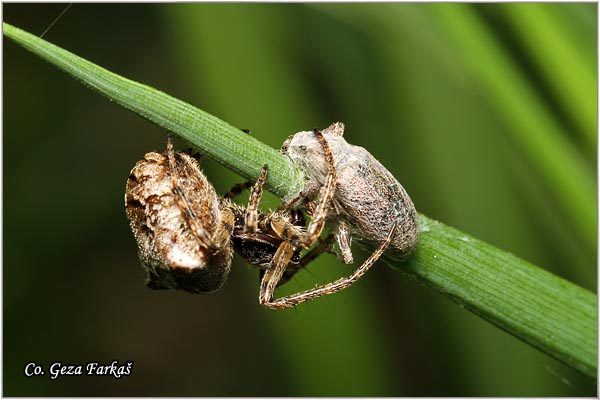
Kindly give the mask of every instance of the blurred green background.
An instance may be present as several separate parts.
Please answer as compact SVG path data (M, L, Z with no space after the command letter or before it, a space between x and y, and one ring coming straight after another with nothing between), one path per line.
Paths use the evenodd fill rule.
M75 4L46 35L45 39L125 77L154 86L230 122L276 148L292 133L344 120L347 140L367 148L402 182L420 211L596 292L597 4L533 4L101 4ZM258 273L236 258L228 283L217 293L202 296L146 289L123 204L124 185L131 168L147 151L164 149L166 132L113 104L8 40L4 40L4 94L3 379L5 396L547 396L595 396L595 382L534 349L454 304L451 300L412 281L381 264L350 289L282 312L269 311L258 305ZM31 360L47 368L55 360L65 364L106 363L134 361L133 374L119 380L109 377L25 377L22 370ZM3 4L4 21L39 35L65 7L60 4ZM349 274L351 269L326 254L286 287L284 293ZM242 179L207 159L202 167L221 193ZM275 207L278 199L271 195L265 205Z

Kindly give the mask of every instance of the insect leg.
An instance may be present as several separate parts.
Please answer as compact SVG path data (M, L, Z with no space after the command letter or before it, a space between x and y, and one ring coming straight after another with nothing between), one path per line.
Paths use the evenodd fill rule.
M335 235L336 237L336 241L339 247L340 254L335 254L346 264L353 264L353 256L351 250L351 242L352 238L351 234L347 225L344 221L340 221L338 224Z

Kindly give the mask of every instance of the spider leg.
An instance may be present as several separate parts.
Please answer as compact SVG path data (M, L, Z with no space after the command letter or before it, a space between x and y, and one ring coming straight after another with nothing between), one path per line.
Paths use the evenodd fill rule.
M274 309L282 309L289 308L308 300L340 291L350 286L366 273L385 251L389 245L396 230L397 223L394 223L385 240L371 256L351 275L321 286L278 299L272 301L272 291L270 294L269 301L264 303L268 307Z
M275 289L287 267L292 256L295 250L294 246L290 242L284 241L280 245L273 258L270 268L265 272L261 282L259 297L259 303L270 308L286 308L290 306L282 307L281 306L275 307L272 306L273 302L272 301Z
M308 248L316 241L321 234L324 227L326 218L330 209L334 194L337 180L333 156L327 141L323 136L321 132L315 129L314 134L320 142L324 151L326 160L329 168L329 172L325 179L325 181L319 192L318 202L306 232L303 239L298 243L301 247Z
M333 176L333 181L332 185L334 188L337 180L334 161L332 152L327 141L320 130L314 128L313 132L319 142L320 142L323 149L325 158L329 172L327 177L323 186L328 185L327 179L329 176ZM297 202L302 199L306 200L310 196L316 192L321 187L322 191L322 186L318 180L313 178L314 179L309 180L300 193L296 197L278 207L278 211L287 210L291 208ZM330 203L331 199L322 198L320 192L320 197L323 202Z
M303 269L311 262L321 255L323 253L328 251L331 244L334 238L333 234L329 234L324 240L319 240L318 244L301 258L299 264L290 264L285 270L277 286L278 287L289 281L296 273Z
M262 196L262 192L263 186L267 176L268 170L268 166L264 165L262 169L261 174L258 179L251 192L249 199L248 205L246 210L245 223L245 233L249 233L251 234L256 232L258 228L258 207L260 200Z
M307 228L306 233L299 243L299 245L305 248L309 248L318 238L320 236L325 225L325 222L335 190L335 176L329 175L326 180L325 184L321 189L319 195L320 200L311 218L311 220Z
M227 207L221 210L221 219L219 224L214 234L213 241L217 249L222 249L227 247L231 237L234 227L235 221L235 217L231 209Z
M306 184L300 193L295 197L286 203L282 204L278 207L277 211L282 211L291 209L296 203L302 199L306 199L307 198L318 191L320 187L320 183L316 180L309 180Z
M238 183L233 186L223 197L227 199L232 199L239 195L240 194L245 190L251 188L253 184L251 181L245 181L247 182Z
M187 195L181 184L179 174L176 165L176 155L173 146L170 132L167 136L167 158L172 179L172 183L173 187L172 191L180 209L183 210L184 216L192 231L204 248L213 248L214 246L208 234L198 223L198 217L190 205Z

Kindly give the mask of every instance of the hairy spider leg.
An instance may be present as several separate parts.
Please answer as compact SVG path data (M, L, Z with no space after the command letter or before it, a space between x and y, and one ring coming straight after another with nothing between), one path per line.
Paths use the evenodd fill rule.
M254 184L250 181L245 181L247 182L238 183L233 186L223 197L226 199L232 199L239 195L240 194L245 190L251 188Z
M245 223L245 233L249 233L252 234L256 232L258 228L258 206L260 202L262 196L262 192L263 186L267 176L268 170L268 165L265 164L262 169L259 177L250 194L248 205L246 210Z
M335 190L336 180L336 176L332 154L326 139L322 136L321 132L315 129L314 133L321 143L323 147L330 170L324 184L319 191L318 201L305 234L298 238L289 238L282 236L284 240L276 252L271 262L271 266L265 273L261 282L261 287L259 297L260 303L271 308L271 304L280 304L272 301L275 288L277 287L289 265L289 262L294 251L297 247L307 248L311 247L321 234L325 224L325 220L331 204ZM313 254L302 267L304 267L317 256L327 249L324 246L322 247L317 247L317 253ZM291 272L290 277L296 272Z
M324 239L319 239L318 244L314 247L307 253L301 257L299 263L295 264L289 264L285 270L282 276L276 286L276 288L287 282L298 272L305 268L306 266L322 254L328 252L334 238L334 234L330 234Z
M299 194L288 202L283 204L278 207L278 211L291 209L293 205L302 199L307 203L309 203L308 198L310 196L322 187L327 185L327 181L323 186L315 179L311 179L305 186ZM322 134L322 132L315 128L313 132L321 144L323 148L329 169L329 174L334 182L334 187L337 180L333 155L327 141Z
M174 151L170 132L167 136L167 156L173 187L173 192L175 195L180 209L184 211L184 216L185 220L192 230L192 231L204 248L217 249L207 232L198 223L198 217L190 206L190 204L185 191L182 187L176 164L176 154Z
M338 292L350 286L363 276L380 257L385 251L391 242L397 227L397 223L394 223L385 240L371 256L350 276L341 278L331 283L323 285L285 297L274 300L271 300L273 295L274 286L267 284L261 285L261 304L273 309L283 309L292 307L308 300ZM276 278L277 271L273 271L273 278Z

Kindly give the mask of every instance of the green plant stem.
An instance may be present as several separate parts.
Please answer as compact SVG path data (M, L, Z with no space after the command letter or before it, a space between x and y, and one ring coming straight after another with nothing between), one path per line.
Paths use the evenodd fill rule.
M507 253L424 216L420 215L421 237L418 249L407 264L391 259L385 260L392 266L449 297L478 315L537 348L590 376L596 376L597 329L596 314L596 295ZM256 178L264 162L270 166L268 189L282 198L297 193L304 183L303 174L278 152L213 116L157 90L121 77L24 31L4 23L4 34L8 37L124 107L189 141L209 156L248 179Z
M427 285L443 293L483 318L571 366L591 376L596 375L597 335L597 314L596 295L559 277L537 267L515 256L469 236L455 229L420 215L421 234L418 250L406 265L393 264Z
M303 180L301 171L293 167L292 163L281 157L278 151L264 145L252 136L246 134L222 120L178 99L172 97L156 89L122 77L78 56L9 24L3 23L4 34L29 50L108 98L135 113L177 135L199 148L213 159L244 177L251 180L256 180L264 164L269 164L269 173L265 188L279 195L285 194L290 187L290 182L297 184L294 191L300 191Z

